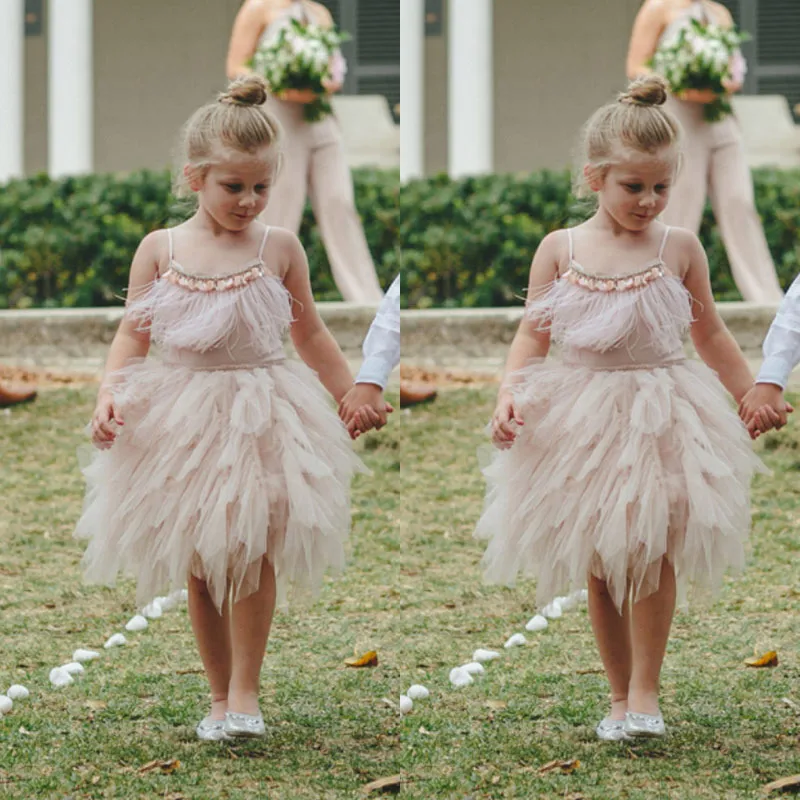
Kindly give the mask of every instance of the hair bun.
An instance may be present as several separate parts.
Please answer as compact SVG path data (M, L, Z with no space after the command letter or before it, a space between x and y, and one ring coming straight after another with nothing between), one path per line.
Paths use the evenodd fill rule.
M256 75L249 75L235 80L229 85L228 90L219 96L219 102L247 106L253 105L258 106L264 104L268 97L266 82L260 77Z
M629 85L628 90L619 96L619 102L644 106L660 106L666 102L668 95L668 85L665 79L657 75L652 75L635 80Z

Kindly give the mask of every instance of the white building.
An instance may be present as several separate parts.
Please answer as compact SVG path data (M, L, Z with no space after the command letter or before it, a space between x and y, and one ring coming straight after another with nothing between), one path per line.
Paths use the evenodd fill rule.
M12 177L47 171L54 175L167 167L181 126L191 112L225 86L225 59L231 27L242 0L0 0L0 97L4 98L0 131L0 183ZM344 92L385 95L394 110L399 102L399 0L323 0L339 24L353 36L344 49L350 68Z
M642 0L401 0L402 68L401 172L404 178L447 171L454 175L564 167L570 163L581 125L594 109L626 85L625 62L631 27ZM800 101L800 0L723 0L741 26L754 37L744 48L750 67L745 93L785 95L792 107Z

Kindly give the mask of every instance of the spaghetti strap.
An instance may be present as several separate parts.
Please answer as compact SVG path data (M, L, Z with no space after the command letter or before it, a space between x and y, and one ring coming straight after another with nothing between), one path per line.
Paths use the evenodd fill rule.
M257 256L259 260L263 261L263 253L264 249L271 227L266 225Z
M663 260L663 255L666 244L671 227L666 225L663 237L661 243L657 258L660 260Z
M569 263L572 264L574 257L573 245L572 228L566 228L566 231L568 239L568 253Z
M168 254L169 262L170 264L174 261L173 250L173 241L172 232L171 228L167 228L166 230L168 238Z

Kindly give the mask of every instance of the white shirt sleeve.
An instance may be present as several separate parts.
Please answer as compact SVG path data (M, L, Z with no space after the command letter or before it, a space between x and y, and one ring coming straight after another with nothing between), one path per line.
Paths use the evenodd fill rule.
M769 330L763 346L764 360L755 383L773 383L785 389L791 372L800 362L800 274L794 281L782 301L775 319Z
M363 344L363 363L354 383L373 383L385 390L391 371L399 364L401 350L400 331L400 277L398 274L386 293L381 303Z

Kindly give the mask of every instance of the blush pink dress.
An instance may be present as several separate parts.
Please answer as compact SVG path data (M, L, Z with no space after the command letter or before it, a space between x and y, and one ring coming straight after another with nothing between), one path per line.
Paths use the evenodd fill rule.
M169 230L170 266L143 294L128 303L127 312L161 349L162 359L150 357L128 366L115 375L114 395L124 422L111 449L94 452L84 471L88 489L75 537L89 541L83 562L87 582L112 585L119 573L137 578L137 602L144 605L163 590L184 587L189 573L205 580L218 609L231 586L235 601L257 589L264 556L275 566L279 603L285 603L290 587L317 589L327 568L342 569L350 523L350 483L353 472L363 468L322 384L305 364L285 358L282 341L292 321L292 298L280 279L263 261L263 251L270 229L265 227L257 257L237 270L203 277L184 269L173 256L173 233Z
M488 485L485 507L475 535L489 542L483 561L487 582L512 585L520 574L537 580L537 603L543 606L559 594L585 586L589 574L605 580L618 609L630 592L636 601L657 589L663 558L674 566L681 596L690 584L715 588L727 567L742 568L750 525L750 481L755 470L764 468L752 451L750 439L718 377L702 362L685 358L683 340L692 321L692 296L662 258L670 228L666 228L658 256L633 274L600 276L589 273L575 259L569 230L569 267L546 291L529 301L525 316L549 331L562 356L529 365L513 376L516 406L524 422L511 449L495 452L484 472Z

